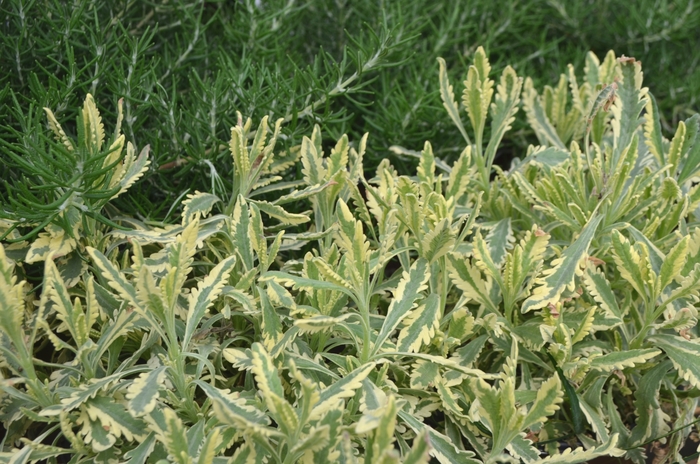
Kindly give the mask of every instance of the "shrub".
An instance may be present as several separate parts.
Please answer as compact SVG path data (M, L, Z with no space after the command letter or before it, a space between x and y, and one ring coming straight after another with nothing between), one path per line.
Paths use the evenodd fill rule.
M345 135L326 151L319 126L288 152L276 149L281 120L270 130L267 117L255 129L241 117L231 131L232 190L188 194L178 224L155 224L128 218L100 220L100 209L143 171L146 156L136 159L117 129L108 149L99 115L89 95L85 103L77 145L65 136L49 110L47 114L58 144L34 133L46 160L61 168L41 192L69 196L70 207L54 211L45 225L38 216L4 221L6 243L0 246L0 325L3 379L0 390L4 461L137 462L398 462L487 463L507 461L576 463L607 455L645 462L645 445L657 443L663 458L676 461L695 420L700 378L696 304L700 290L700 231L697 227L700 116L681 122L670 142L662 136L656 102L642 85L641 64L632 58L588 55L582 82L571 69L556 87L538 92L507 66L494 83L486 54L480 47L468 69L460 105L441 60L439 91L448 114L465 140L457 162L445 163L426 141L415 176L401 175L384 159L370 179L363 172L368 137L353 142ZM538 140L508 171L493 164L498 148L521 104ZM61 272L61 257L70 251L82 265L76 274ZM65 182L65 160L91 167ZM32 263L44 261L39 287L30 286ZM12 205L31 210L33 198L20 195ZM294 180L284 173L298 160L302 169ZM43 233L19 236L26 225ZM55 240L73 234L68 248Z

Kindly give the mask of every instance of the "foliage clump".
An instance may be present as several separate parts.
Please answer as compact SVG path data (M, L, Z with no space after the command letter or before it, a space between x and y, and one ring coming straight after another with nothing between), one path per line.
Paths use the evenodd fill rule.
M632 58L588 55L582 80L570 69L565 85L539 91L507 66L495 80L485 51L478 48L458 100L444 61L439 61L439 96L464 142L456 162L440 160L429 141L419 154L416 175L401 175L386 158L371 177L366 175L367 135L355 141L344 135L327 147L318 125L293 148L279 148L283 117L272 125L265 116L257 127L238 114L227 147L231 170L230 189L192 192L183 200L181 218L169 224L143 221L131 216L102 216L110 201L132 185L147 166L147 147L140 154L121 132L121 103L113 136L109 142L93 97L88 94L78 124L78 142L66 136L53 112L46 111L53 139L37 130L26 136L41 150L56 181L30 184L48 199L46 218L21 213L41 201L29 186L4 207L0 253L0 416L5 430L0 457L3 461L140 462L391 462L492 463L504 461L577 463L603 456L623 456L640 464L653 441L671 461L682 461L680 450L692 429L700 385L697 303L700 295L700 229L696 220L700 196L700 115L680 122L670 141L663 136L656 102L642 83L641 64ZM500 144L517 119L520 107L538 140L507 170L493 163ZM15 156L17 169L29 169Z

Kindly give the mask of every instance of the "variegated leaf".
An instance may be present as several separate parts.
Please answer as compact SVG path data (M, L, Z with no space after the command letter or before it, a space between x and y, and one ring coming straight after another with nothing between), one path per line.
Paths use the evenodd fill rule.
M422 432L427 433L430 440L431 449L429 454L435 458L442 464L452 464L456 463L465 464L482 464L482 461L474 459L475 454L470 451L466 451L457 447L449 438L429 426L424 424L407 412L399 411L398 415L415 433L419 434Z
M182 216L185 223L195 217L206 217L209 213L215 204L221 201L216 195L204 192L196 192L193 194L188 194L186 200L182 202L183 208Z
M160 389L164 384L167 367L161 366L149 372L141 374L129 387L125 398L129 401L127 407L129 413L136 417L147 415L155 408L159 394Z
M448 114L459 130L468 146L471 146L471 142L462 122L459 112L458 105L455 98L453 87L449 82L447 74L446 65L444 59L438 57L439 69L440 95L444 106L448 113Z
M362 386L362 382L376 366L374 362L364 364L341 379L335 382L321 392L318 404L313 409L310 419L318 419L331 409L335 409L336 405L346 398L354 396L356 390Z
M592 218L580 234L576 241L565 250L560 258L554 260L550 267L538 281L539 286L534 290L532 295L524 302L521 309L523 313L544 307L551 303L556 303L564 290L568 288L573 290L575 276L582 274L581 262L586 258L589 246L594 236L595 231L605 216L598 216Z
M204 280L199 282L197 288L192 290L188 298L189 305L185 333L182 346L187 347L196 329L199 325L205 313L213 302L219 295L227 282L229 274L232 270L236 260L234 254L219 262Z
M700 357L700 339L687 340L679 336L662 334L650 336L649 341L662 349L666 353L681 376L696 388L700 388Z
M403 321L404 328L400 331L397 342L397 350L403 352L416 352L420 350L421 346L429 344L434 336L438 325L438 317L440 298L435 294L430 294L420 306L409 313Z
M620 351L609 353L599 357L594 358L591 362L591 368L607 372L611 372L616 369L621 370L629 367L633 367L637 364L645 363L661 353L661 350L651 349L632 349L624 351Z
M384 321L381 329L374 344L373 353L377 353L381 349L384 342L414 306L415 302L423 291L428 287L425 285L429 278L430 273L427 261L421 258L414 262L409 271L403 273L402 279L394 292L393 299L387 311L387 315Z

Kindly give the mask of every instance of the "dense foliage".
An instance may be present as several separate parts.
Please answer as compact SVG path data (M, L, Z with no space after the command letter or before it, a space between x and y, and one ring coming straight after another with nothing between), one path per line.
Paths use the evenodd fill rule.
M0 60L10 72L0 73L0 158L4 183L0 197L0 462L266 463L577 463L611 455L637 463L689 462L700 397L700 336L696 306L700 298L700 177L700 68L681 43L696 37L700 11L691 0L623 2L617 0L492 2L281 1L71 2L0 0ZM641 61L605 51L611 46L643 59L653 94L644 86Z
M152 163L144 179L112 204L141 218L172 221L177 212L169 209L188 193L205 190L220 195L231 189L232 165L226 149L230 127L236 124L236 111L256 121L267 115L272 120L285 118L280 145L289 150L318 124L331 140L347 133L353 141L370 131L372 148L364 162L369 174L388 156L401 174L412 174L415 163L390 151L393 145L416 150L427 140L443 140L435 153L453 163L460 155L462 138L441 107L434 62L444 56L451 79L461 82L479 44L488 50L496 72L510 63L520 75L531 76L538 88L556 81L569 62L582 69L588 49L602 57L610 48L646 63L647 83L659 101L662 129L669 131L700 108L700 59L687 48L698 41L700 10L695 0L594 0L567 2L560 0L385 1L381 0L232 0L108 1L2 0L0 8L0 142L19 143L19 147L0 144L0 162L6 167L2 174L10 189L25 183L24 170L7 153L16 152L38 164L44 163L33 148L47 127L41 108L50 107L69 134L77 135L76 117L87 92L93 95L104 115L113 122L117 114L117 100L123 98L123 132L136 147L151 146ZM497 153L497 163L506 167L535 140L521 119ZM0 199L5 204L13 194L1 188ZM61 182L49 177L47 183Z
M582 79L571 68L558 85L539 91L508 66L494 82L487 54L478 48L457 99L443 60L439 62L439 94L449 117L463 138L461 156L453 163L443 161L426 141L415 176L401 175L384 159L372 177L364 175L368 140L342 136L327 150L319 126L288 151L277 147L283 121L263 117L257 127L239 114L227 147L232 166L229 190L188 194L179 221L170 225L101 215L111 200L131 186L148 167L149 149L137 150L122 132L124 114L120 103L112 136L89 94L77 119L77 140L67 135L52 110L45 110L53 140L38 133L34 139L46 162L81 168L48 172L65 182L29 185L12 205L18 209L37 190L61 207L49 221L34 216L1 222L6 241L0 248L0 329L3 355L1 392L4 462L30 462L68 458L72 462L319 462L391 462L492 463L505 461L576 463L602 456L623 456L640 464L653 441L657 460L682 461L680 450L692 428L700 390L700 343L695 305L700 294L700 233L696 214L700 199L700 115L680 122L671 140L664 139L655 100L642 85L641 64L632 58L588 55ZM507 171L493 164L503 137L511 128L520 107L539 142Z

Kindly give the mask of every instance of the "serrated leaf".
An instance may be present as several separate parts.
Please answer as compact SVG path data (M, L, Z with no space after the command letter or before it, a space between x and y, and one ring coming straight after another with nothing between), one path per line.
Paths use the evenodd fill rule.
M286 225L296 225L308 222L310 219L307 215L287 212L284 208L275 204L259 200L250 200L251 203L256 205L262 212Z
M231 255L220 262L212 269L207 277L198 283L197 288L192 290L188 298L189 305L185 333L182 346L187 347L194 333L209 307L219 295L227 282L236 260L235 255Z
M647 286L641 273L640 269L643 265L642 258L625 237L618 230L613 230L611 237L613 246L613 257L621 276L632 285L639 295L646 296L647 294L646 290Z
M322 315L313 316L309 318L299 319L295 320L294 326L299 328L300 333L316 333L333 329L337 325L343 323L351 314L346 314L339 317L334 317Z
M523 313L544 307L551 303L556 303L564 290L568 288L573 289L575 276L582 273L580 264L586 257L590 243L599 224L605 216L598 216L590 219L589 223L584 227L576 241L563 252L562 256L551 263L551 268L544 273L544 277L538 279L538 287L534 289L533 293L523 304L521 309Z
M687 259L687 254L689 241L689 237L685 236L668 252L661 267L657 280L657 290L660 294L675 278L680 276L680 273L684 266Z
M434 457L442 464L452 464L456 463L465 464L482 464L482 461L472 458L476 455L471 451L467 451L457 448L450 438L438 432L430 426L424 424L408 413L404 411L399 411L398 415L415 433L419 434L425 431L429 437L431 446L430 455Z
M426 182L431 188L434 183L435 171L435 158L433 152L432 145L427 140L421 153L419 164L417 168L417 174L419 182Z
M635 401L634 401L637 418L635 425L630 437L630 446L640 445L649 439L666 434L671 430L667 423L670 419L667 413L662 409L659 401L660 389L663 382L669 370L671 370L673 365L670 360L666 360L650 369L642 376L634 393Z
M83 407L92 422L99 420L104 430L116 438L123 437L128 441L136 439L142 440L146 437L147 431L142 420L135 418L127 412L124 405L116 402L113 397L97 396L84 403Z
M310 419L321 418L329 409L334 409L336 405L344 399L354 396L356 390L362 386L362 382L374 368L376 364L373 362L365 364L354 370L341 379L335 382L321 392L318 404L314 407Z
M450 172L447 186L445 192L445 198L449 199L453 198L457 200L465 193L470 179L468 178L471 162L471 145L468 145L461 153L458 159L454 164Z
M300 154L303 167L302 171L304 178L308 185L314 185L322 183L326 178L326 170L323 166L323 160L322 155L318 150L317 146L308 137L304 137L302 141ZM317 133L319 127L315 126L314 133Z
M218 420L225 424L231 425L237 427L250 427L255 429L270 424L269 418L261 411L253 406L246 404L246 400L242 398L236 393L229 393L229 390L220 390L201 380L194 381L212 401L214 413Z
M651 349L633 349L622 351L609 353L599 357L594 358L591 362L591 369L600 370L606 372L611 372L616 369L621 370L629 367L633 367L637 364L644 363L660 354L661 350Z
M165 425L165 429L161 430L157 436L163 443L169 455L174 462L178 464L192 464L192 458L189 453L187 436L185 427L182 421L172 409L168 408L161 409Z
M584 283L587 290L604 311L610 316L622 321L624 314L617 304L617 299L612 290L603 272L596 270L593 266L589 266L583 276Z
M247 203L243 197L239 195L233 210L231 221L231 233L233 237L236 251L241 258L246 270L250 270L254 268L253 259L253 252L250 240L248 236L250 224L250 218Z
M425 235L421 243L422 256L431 263L443 256L452 249L455 242L455 238L449 218L444 218L434 226L432 230Z
M667 163L662 141L663 139L661 128L659 110L655 99L652 94L649 94L649 99L646 104L644 131L645 143L658 162L658 166L663 166Z
M662 349L666 353L681 376L696 388L700 388L700 362L697 361L700 359L700 339L687 340L679 336L662 334L650 336L649 341Z
M384 342L414 306L415 302L423 291L427 288L426 283L428 281L430 274L427 261L422 258L418 258L413 264L408 272L404 272L397 288L393 293L393 298L387 311L387 315L384 321L381 329L374 344L373 353L377 353L381 349Z
M430 460L430 455L431 445L429 435L424 428L422 431L418 432L413 441L413 445L410 452L403 458L403 464L428 464Z
M522 95L523 103L523 107L527 116L528 123L535 133L538 139L542 145L549 145L561 150L566 150L566 147L559 137L556 130L547 116L546 112L542 105L540 97L535 90L531 78L526 78Z
M182 202L183 208L182 216L184 221L187 222L196 217L206 217L209 213L215 204L221 201L217 196L209 193L196 191L194 194L188 194L186 200Z
M397 342L397 351L406 352L415 352L420 351L421 346L429 344L434 336L439 323L438 318L438 312L440 308L439 302L440 302L439 296L431 293L419 307L409 313L403 321L405 328L400 331Z
M563 400L563 395L562 386L560 380L557 376L553 376L542 384L537 392L537 396L535 402L530 408L521 425L521 429L527 428L539 422L543 422L550 416L559 409L559 405Z
M486 283L482 278L480 272L473 266L469 264L466 257L454 253L450 253L447 260L449 275L455 285L463 292L466 297L483 305L493 313L500 313L491 299L486 287Z
M500 144L505 133L511 128L518 110L522 85L522 78L519 78L511 66L506 66L501 76L500 82L497 87L497 92L495 100L491 106L492 126L491 135L484 156L487 162L491 163L496 156L496 152Z
M126 399L128 400L127 409L134 417L138 417L149 414L155 408L159 394L160 389L164 384L167 367L161 366L152 371L141 374L127 389Z
M597 457L604 456L622 456L626 451L616 448L619 435L614 433L608 442L598 447L590 448L586 450L580 447L574 450L570 448L566 449L563 453L547 457L536 462L536 464L573 464L589 462Z
M56 140L64 145L66 149L70 152L74 151L73 145L69 137L68 138L61 126L55 117L52 111L48 108L44 107L43 110L45 111L50 128L54 133Z
M452 85L450 84L447 75L446 64L443 58L437 58L439 65L439 72L440 94L444 106L452 120L455 124L462 135L468 146L471 146L471 142L462 122Z
M65 256L76 248L77 244L76 240L70 236L62 230L55 235L47 232L41 232L32 243L25 257L24 261L28 264L43 261L50 258L54 259L58 257Z
M513 438L507 447L508 451L514 456L522 460L527 464L537 461L540 456L540 451L532 445L532 441L523 437L525 434L519 434Z

